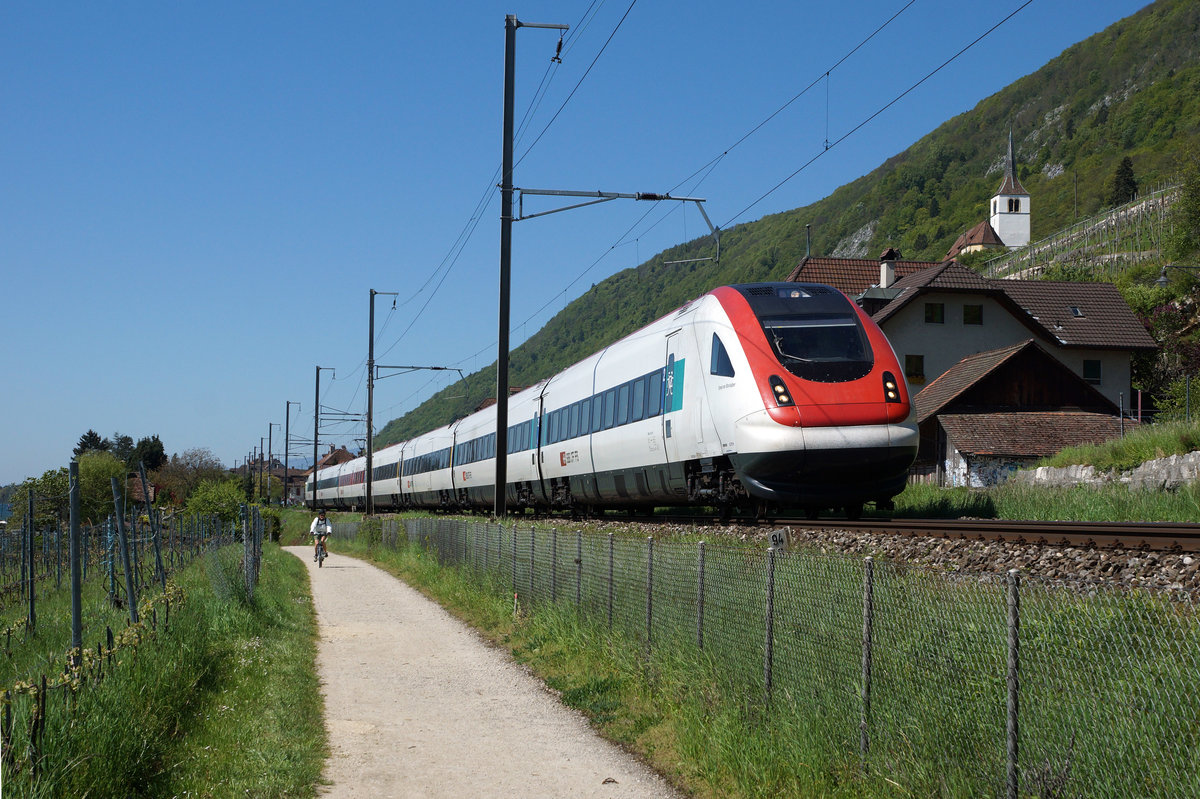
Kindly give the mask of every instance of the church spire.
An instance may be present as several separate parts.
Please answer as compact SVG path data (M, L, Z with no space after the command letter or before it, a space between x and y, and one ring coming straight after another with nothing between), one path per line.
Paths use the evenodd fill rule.
M1017 176L1016 164L1014 152L1014 148L1011 128L1010 128L1008 140L1007 165L1004 179L997 193L999 195L1028 195L1028 193L1021 184Z

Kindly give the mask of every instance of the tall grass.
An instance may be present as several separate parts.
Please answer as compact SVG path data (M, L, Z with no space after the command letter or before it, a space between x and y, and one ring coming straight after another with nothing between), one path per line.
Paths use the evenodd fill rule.
M1146 461L1177 454L1183 454L1200 449L1200 423L1180 421L1141 426L1130 429L1124 437L1099 444L1065 448L1056 455L1041 461L1038 465L1061 467L1078 464L1095 466L1099 470L1129 470Z
M72 695L63 689L49 693L43 746L34 766L23 751L14 751L20 770L8 768L4 775L5 796L55 797L228 796L312 796L324 756L325 738L320 713L321 704L315 672L315 626L303 564L272 546L265 547L260 581L252 601L247 598L239 566L240 544L203 557L175 576L184 598L139 645L122 651L105 668L104 679L87 683ZM26 705L14 703L15 730L24 730L29 718ZM36 668L36 658L27 659L21 669ZM26 747L26 737L16 736L16 745Z
M903 518L994 518L1014 520L1069 521L1193 522L1200 518L1200 484L1193 483L1172 491L1132 489L1122 484L1098 486L1081 485L1064 487L1039 486L1010 481L990 489L942 488L925 484L911 484L895 501L894 517Z

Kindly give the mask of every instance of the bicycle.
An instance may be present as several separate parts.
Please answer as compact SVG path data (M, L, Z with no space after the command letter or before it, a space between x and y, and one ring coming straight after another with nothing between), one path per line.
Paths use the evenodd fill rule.
M317 560L319 568L323 567L323 562L327 555L325 540L319 540L317 546Z

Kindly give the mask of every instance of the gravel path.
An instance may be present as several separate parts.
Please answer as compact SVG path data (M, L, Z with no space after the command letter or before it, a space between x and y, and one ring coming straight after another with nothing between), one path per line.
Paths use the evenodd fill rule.
M318 571L309 547L286 548L308 564L320 633L318 660L332 753L323 773L329 784L319 795L333 797L434 797L609 798L680 797L666 782L621 749L599 737L581 715L564 707L544 685L416 590L365 562L333 554Z

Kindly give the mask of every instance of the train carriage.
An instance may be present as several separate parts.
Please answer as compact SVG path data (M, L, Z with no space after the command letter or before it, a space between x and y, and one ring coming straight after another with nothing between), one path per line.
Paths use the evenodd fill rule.
M494 459L498 445L507 447L506 505L515 508L589 508L703 504L729 509L772 503L811 510L840 506L855 515L864 502L886 503L903 489L917 445L915 415L895 352L874 322L841 292L824 285L783 283L722 286L548 379L509 398L509 430L497 437L494 406L400 445L398 486L390 486L391 473L377 469L374 484L403 504L427 508L490 507L494 499ZM357 499L362 486L335 498L318 489L318 503ZM323 469L319 485L329 482Z

